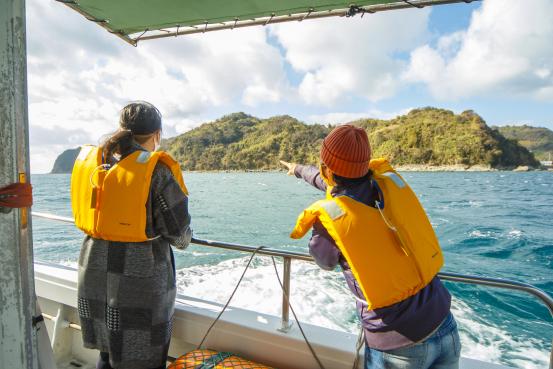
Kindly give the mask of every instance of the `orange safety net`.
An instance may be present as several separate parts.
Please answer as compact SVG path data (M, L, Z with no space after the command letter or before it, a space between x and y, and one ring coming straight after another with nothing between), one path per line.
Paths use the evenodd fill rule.
M211 350L194 350L176 359L167 369L221 369L225 368L246 369L274 369L274 368L250 361L230 353L221 353Z

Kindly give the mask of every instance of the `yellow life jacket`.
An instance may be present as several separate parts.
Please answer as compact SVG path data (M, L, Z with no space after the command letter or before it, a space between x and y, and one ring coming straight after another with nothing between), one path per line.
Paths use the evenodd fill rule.
M87 145L82 147L74 165L71 178L71 203L76 226L92 237L113 241L128 242L143 242L149 239L146 233L146 204L148 199L152 174L157 162L161 161L168 166L184 193L188 195L179 164L168 154L164 152L157 152L137 151L129 155L111 167L103 164L102 150L94 146Z
M377 207L370 207L347 196L332 197L328 187L326 199L315 202L299 216L291 237L297 239L303 237L311 228L315 221L319 220L333 239L348 263L366 299L369 309L388 306L401 301L415 294L427 285L439 271L443 264L443 255L434 231L424 210L414 193L405 181L389 164L385 159L373 159L369 165L380 191L380 200Z

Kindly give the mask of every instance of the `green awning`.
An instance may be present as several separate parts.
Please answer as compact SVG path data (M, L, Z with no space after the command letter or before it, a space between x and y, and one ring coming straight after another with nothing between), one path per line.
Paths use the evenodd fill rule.
M419 7L473 0L359 0L354 3L349 0L77 0L58 0L84 15L87 19L95 22L128 42L135 44L139 40L211 31L239 27L334 16L342 16L413 7Z

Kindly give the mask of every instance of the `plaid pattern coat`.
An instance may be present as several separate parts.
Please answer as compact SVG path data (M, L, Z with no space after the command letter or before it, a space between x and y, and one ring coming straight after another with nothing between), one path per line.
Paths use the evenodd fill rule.
M162 236L154 240L137 243L114 242L85 236L79 257L78 308L82 329L83 342L85 347L109 353L111 367L119 369L131 368L138 369L164 366L171 337L176 288L174 258L170 244L182 249L186 247L191 240L190 219L188 212L188 200L173 177L168 167L162 163L158 163L154 170L147 205L147 220L146 233L149 237Z

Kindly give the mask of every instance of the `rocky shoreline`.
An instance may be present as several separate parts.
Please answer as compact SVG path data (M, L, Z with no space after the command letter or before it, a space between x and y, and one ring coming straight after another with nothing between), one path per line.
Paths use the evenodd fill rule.
M441 165L439 166L423 164L411 164L407 165L402 165L396 166L393 168L399 172L489 172L508 171L517 172L540 171L551 171L553 169L541 168L534 168L526 166L522 166L515 168L494 168L490 166L480 165L469 166L463 165ZM233 170L188 170L184 169L185 172L194 173L266 173L285 172L285 170L277 169L255 169Z
M480 172L486 172L497 171L499 170L490 166L482 165L467 166L458 164L459 165L441 165L415 164L408 164L406 165L400 165L395 167L396 171L419 172Z
M484 165L475 165L471 166L461 165L440 165L438 166L422 164L411 164L407 165L400 165L394 168L398 171L427 172L485 172L508 171L518 172L539 171L547 171L547 168L537 168L526 166L519 166L515 168L494 168L490 166Z

